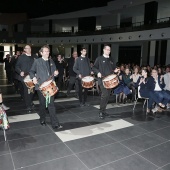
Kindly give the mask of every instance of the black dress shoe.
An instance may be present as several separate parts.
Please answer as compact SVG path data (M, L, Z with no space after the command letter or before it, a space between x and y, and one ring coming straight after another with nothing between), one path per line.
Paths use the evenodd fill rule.
M104 119L105 117L103 113L101 112L100 111L99 116L100 119Z
M85 103L83 103L83 105L89 107L90 105L91 104Z
M106 117L111 117L108 113L104 112L103 111L103 115Z
M63 128L63 126L59 124L58 125L51 127L55 130L58 130Z
M84 107L84 104L80 103L80 107Z
M39 123L43 126L46 126L46 122L44 121L43 121Z

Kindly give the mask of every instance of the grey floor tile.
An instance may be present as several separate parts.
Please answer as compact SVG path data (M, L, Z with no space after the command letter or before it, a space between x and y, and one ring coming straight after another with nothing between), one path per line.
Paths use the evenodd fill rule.
M3 170L14 170L14 168L12 162L11 155L9 154L5 155L0 156L0 169Z
M69 156L64 158L58 159L51 161L40 164L37 165L24 168L21 169L24 170L88 170L88 169L77 157L72 155L73 156Z
M137 155L133 155L131 156L126 158L115 162L101 167L94 169L97 170L156 170L157 168L156 166L147 161L141 157Z
M139 154L143 156L143 157L147 159L156 165L160 167L164 166L166 164L170 163L170 158L169 160L170 155L170 151L169 153L170 147L170 142L168 142L160 145L147 150L140 153Z
M7 142L3 141L5 142L0 142L0 155L6 154L9 153L9 148Z
M170 164L167 165L163 167L161 167L163 168L158 170L170 170Z
M140 135L147 132L147 131L136 126L132 126L130 127L121 129L106 133L114 139L114 140L119 141L134 137L135 136Z
M73 114L67 113L69 114L61 114L57 116L59 120L61 123L64 122L71 122L76 120L80 120L80 118Z
M167 141L167 140L163 138L152 133L148 133L148 134L141 135L137 137L129 139L129 140L122 141L121 143L128 147L129 148L136 152L140 152L141 151L149 148L162 143L166 141Z
M31 120L27 121L24 121L20 122L10 123L10 130L20 129L25 128L31 127L38 126L40 125L40 121L38 120Z
M135 125L143 123L147 122L146 121L146 116L145 115L142 115L133 117L123 118L123 120L128 121L130 123L134 124Z
M64 122L60 123L63 125L63 128L59 130L56 131L60 131L61 131L73 129L82 127L89 126L89 123L85 122L86 121L82 119L81 121L81 119L79 120L80 119L68 122ZM53 130L55 131L57 130Z
M9 144L11 152L15 152L19 151L26 150L33 148L41 147L47 145L53 144L61 142L61 140L53 133L49 134L45 134L45 135L34 136L30 137L16 140L9 141Z
M42 125L35 127L31 128L21 129L15 130L11 130L7 131L7 139L10 140L21 138L27 137L31 137L37 135L49 133L53 133L49 127L47 126L40 126Z
M67 142L66 143L66 144L72 151L76 153L84 151L95 148L105 145L112 143L116 142L115 141L107 136L108 135L102 134L98 135L93 136L80 139Z
M118 143L116 143L107 146L92 150L78 154L77 155L90 169L93 168L103 165L122 158L127 156L133 154L133 152L129 150L125 147Z
M165 127L170 126L170 123L165 122L160 120L153 120L155 121L150 121L146 123L140 124L138 126L146 130L151 131L157 130Z
M166 127L168 128L164 128L160 130L153 132L156 134L166 139L170 140L170 127Z
M105 117L105 119L100 119L98 115L99 114L95 115L94 117L90 117L83 119L86 121L91 125L100 124L98 123L103 123L111 121L119 120L120 118L115 117L113 116L109 117Z
M12 153L13 158L14 162L16 168L19 168L35 164L45 162L43 161L48 161L54 159L70 155L73 153L62 143L58 143L60 144L57 144L46 146L39 148L29 150L25 151L18 152L16 153Z

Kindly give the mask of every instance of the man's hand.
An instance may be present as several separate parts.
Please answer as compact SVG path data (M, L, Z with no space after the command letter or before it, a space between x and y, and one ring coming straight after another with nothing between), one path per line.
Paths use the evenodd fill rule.
M33 83L36 84L38 83L37 78L35 76L33 79Z
M100 72L97 74L98 79L99 78L103 77L102 76Z
M115 68L114 72L116 73L121 69L116 68Z
M94 73L95 72L91 71L91 75L94 75Z
M79 76L80 80L82 77L82 75L80 73Z
M19 74L23 77L24 76L24 72L23 71Z
M57 69L55 72L54 70L54 76L57 76L59 73Z

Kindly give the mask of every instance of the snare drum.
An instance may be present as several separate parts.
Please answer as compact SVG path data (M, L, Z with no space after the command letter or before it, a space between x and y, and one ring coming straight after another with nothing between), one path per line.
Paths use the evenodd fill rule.
M113 74L111 75L110 75L106 77L102 80L103 82L103 86L107 89L111 89L116 87L119 83L119 81L117 75Z
M87 88L93 88L94 84L94 78L91 76L87 76L83 78L82 79L82 87Z
M35 87L35 86L31 78L30 79L30 75L28 75L24 78L24 82L27 87L31 89Z
M41 91L44 97L46 97L46 96L48 93L50 97L51 96L55 95L58 91L58 87L57 87L55 82L52 80L48 80L50 81L45 81L44 84L43 82L39 88Z

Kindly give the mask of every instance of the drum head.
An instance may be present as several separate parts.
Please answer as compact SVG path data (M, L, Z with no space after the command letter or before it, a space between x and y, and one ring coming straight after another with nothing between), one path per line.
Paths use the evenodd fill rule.
M86 82L90 82L94 80L95 79L91 76L87 76L83 78L82 77L82 81Z
M32 78L31 80L30 75L28 75L24 78L24 82L28 82L32 81Z
M110 75L104 78L103 81L109 81L115 78L117 75L113 74L111 75Z
M39 88L42 88L47 86L54 80L48 80L50 81L45 81L44 84L43 82Z

